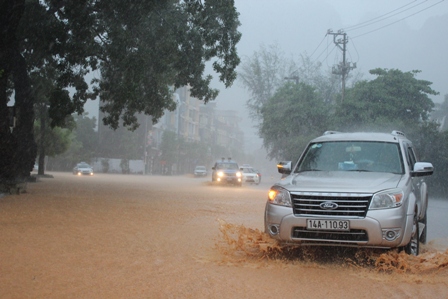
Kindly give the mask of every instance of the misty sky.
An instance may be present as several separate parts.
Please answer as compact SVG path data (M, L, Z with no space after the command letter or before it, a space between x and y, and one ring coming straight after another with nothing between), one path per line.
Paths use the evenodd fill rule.
M322 1L300 0L236 0L236 6L240 16L242 38L238 46L238 53L243 60L259 49L262 44L267 45L277 44L287 57L293 57L297 61L300 54L312 55L312 61L320 61L324 68L333 66L342 60L342 52L336 49L331 36L325 37L328 29L335 31L342 29L347 33L349 40L347 47L347 61L358 63L356 71L364 74L363 79L374 79L367 74L370 69L377 68L398 69L402 71L421 70L417 78L433 82L432 88L440 93L440 96L430 96L436 102L443 101L444 94L448 94L448 61L446 57L448 46L448 1L432 0L374 0L344 0ZM221 90L217 100L218 109L235 109L240 106L240 117L247 118L245 103L250 96L237 80L231 88L227 90L216 80L213 85ZM251 142L256 141L255 130L247 130L246 137ZM244 128L251 127L250 122L244 121Z

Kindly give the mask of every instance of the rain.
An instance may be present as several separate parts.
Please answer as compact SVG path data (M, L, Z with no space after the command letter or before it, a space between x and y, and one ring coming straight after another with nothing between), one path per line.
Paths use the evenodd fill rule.
M448 285L448 204L444 174L448 172L445 126L448 98L448 60L444 59L448 41L448 3L442 0L356 1L236 0L234 4L238 14L240 39L236 44L236 52L241 61L235 68L236 77L233 82L230 67L223 74L227 81L222 83L214 61L190 57L189 63L205 70L201 78L174 68L185 61L173 54L164 56L161 50L170 47L170 40L157 40L151 35L121 49L130 55L125 57L108 49L109 60L96 69L83 75L89 85L81 113L69 104L75 97L82 98L73 84L58 93L60 110L65 104L70 117L62 119L53 111L47 123L40 121L40 112L51 105L53 97L35 106L36 158L28 180L11 181L3 170L0 194L0 298L362 298L374 296L380 298L445 298ZM294 166L310 139L332 130L357 131L402 131L412 139L420 157L434 165L434 175L423 178L428 182L427 243L420 245L420 253L417 257L397 249L334 246L285 246L265 232L265 216L269 190L286 176L277 171L278 161L291 161ZM356 95L381 89L381 82L392 78L414 83L418 91L406 102L383 94L376 107L376 98L361 103L366 110L356 111ZM215 178L218 172L217 162L225 160L234 162L258 175L257 181L227 184ZM172 24L166 29L175 31L174 14L164 16L162 8L147 24ZM139 59L138 52L150 61L157 75L143 68L131 69L128 65ZM145 43L158 45L160 61L138 48ZM177 37L194 52L198 50L195 30L186 32L192 41ZM15 93L8 88L8 107L15 105ZM34 87L47 84L43 80L33 84L33 93L43 91ZM420 96L416 106L399 105L414 101L416 93ZM108 85L112 95L94 90ZM141 27L130 20L136 31L125 31L132 37ZM200 85L212 76L208 92ZM205 175L194 173L197 166L205 166ZM122 86L112 86L118 76L123 76ZM191 82L191 86L174 86L175 82ZM410 91L401 85L394 95ZM40 133L51 126L52 133L46 137ZM102 39L112 41L114 37L103 34ZM215 19L203 19L204 24L212 24ZM344 60L346 68L344 77L341 70ZM213 89L220 90L215 99ZM199 7L208 1L197 1Z

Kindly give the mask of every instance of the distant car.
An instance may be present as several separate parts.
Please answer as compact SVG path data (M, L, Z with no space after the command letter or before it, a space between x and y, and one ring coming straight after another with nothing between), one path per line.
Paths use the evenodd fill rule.
M242 186L242 174L237 163L230 158L226 159L222 158L222 159L217 161L212 168L212 182L223 183L227 183L234 184L238 186Z
M197 177L202 177L207 175L207 171L205 166L196 166L194 170L194 176Z
M90 165L85 162L80 162L82 163L78 163L73 169L73 174L76 175L88 175L92 176L93 174L93 169Z
M255 170L255 169L249 166L244 166L240 168L240 169L242 173L244 183L250 183L258 185L260 181L259 175L258 174Z

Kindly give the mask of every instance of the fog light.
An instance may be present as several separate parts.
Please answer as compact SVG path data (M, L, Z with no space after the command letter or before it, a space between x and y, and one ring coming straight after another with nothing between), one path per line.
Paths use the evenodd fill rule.
M220 182L221 180L221 178L217 178L217 181Z
M273 235L277 235L279 232L279 225L271 225L269 229L270 234Z
M384 239L388 241L393 241L397 239L400 235L400 229L386 229L388 230L383 230L383 239Z

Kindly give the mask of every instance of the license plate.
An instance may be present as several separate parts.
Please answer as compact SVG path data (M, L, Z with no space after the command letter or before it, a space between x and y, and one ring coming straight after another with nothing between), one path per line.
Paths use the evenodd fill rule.
M347 220L343 220L317 219L307 219L307 229L312 230L322 230L343 231L349 231L350 229L349 221Z

